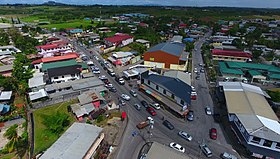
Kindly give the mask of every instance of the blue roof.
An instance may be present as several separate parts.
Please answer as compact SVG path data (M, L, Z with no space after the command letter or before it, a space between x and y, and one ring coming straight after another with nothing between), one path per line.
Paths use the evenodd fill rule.
M141 74L143 75L142 78L149 80L154 83L164 88L172 93L176 96L180 98L190 105L191 103L191 86L183 82L177 78L168 77L166 76L156 75L154 74L148 75L148 73L149 72Z
M5 104L0 104L0 114L5 114L10 111L10 106Z
M183 41L189 42L193 42L194 40L194 38L184 38Z
M175 56L180 57L184 51L185 47L185 44L180 43L164 42L166 43L161 43L154 46L147 51L147 52L162 51Z

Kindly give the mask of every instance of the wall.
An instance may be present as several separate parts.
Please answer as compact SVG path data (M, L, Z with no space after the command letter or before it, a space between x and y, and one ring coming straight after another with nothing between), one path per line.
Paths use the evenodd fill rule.
M144 61L144 65L145 65L158 68L165 68L165 63L154 62L148 61Z
M166 53L162 51L157 51L153 52L148 52L144 53L144 61L156 62L161 63L165 63L165 68L170 68L170 64L179 64L179 57Z
M73 79L80 79L80 76L77 74L76 74L73 76L70 75L58 76L58 79L55 79L55 77L52 77L51 80L52 83L61 82L65 82L69 81Z
M216 55L212 55L212 59L215 60L230 61L242 62L246 62L248 58L242 57L238 57L226 56Z
M122 46L125 46L133 42L133 38L131 38L129 39L123 40L122 42Z
M115 50L116 47L114 46L107 48L103 50L103 53L108 53Z

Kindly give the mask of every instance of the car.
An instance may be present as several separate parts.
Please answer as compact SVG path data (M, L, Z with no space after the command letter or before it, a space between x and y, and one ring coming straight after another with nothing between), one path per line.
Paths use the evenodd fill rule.
M108 88L112 88L113 86L110 82L109 84L105 84L105 87Z
M160 109L160 104L156 103L150 103L150 106L158 110Z
M200 147L200 148L205 155L209 158L213 156L212 152L211 151L206 144L202 144L198 146Z
M206 71L204 69L200 69L200 72L203 73Z
M194 120L194 112L190 110L187 115L187 120L192 121Z
M125 83L124 79L121 77L116 76L115 79L120 85L124 85Z
M200 76L196 76L196 78L194 79L199 80L200 78Z
M195 73L197 74L198 77L200 74L200 72Z
M102 81L106 84L110 84L110 81L107 79L106 79Z
M196 67L195 69L194 67L194 73L197 73L198 72Z
M91 60L87 62L88 67L89 66L93 66L94 65L93 60L92 62Z
M210 107L208 106L206 106L205 109L206 114L208 115L212 115L212 112Z
M192 140L192 136L190 136L187 132L181 131L180 132L179 130L178 135L187 140L190 141Z
M92 73L95 74L100 74L100 70L93 70Z
M110 89L109 87L109 91L113 92L117 92L116 88L115 87L111 87Z
M141 104L146 108L150 107L149 106L147 102L143 100L142 99Z
M150 107L149 107L146 109L147 111L148 112L153 116L157 115L156 114L156 112L154 108Z
M214 140L218 139L217 138L217 130L215 128L211 128L210 131L210 138Z
M167 127L168 129L173 130L174 128L174 127L168 120L164 120L163 123L163 125Z
M97 60L99 60L98 56L94 55L94 58Z
M121 94L121 98L123 98L125 100L129 101L130 100L130 96L129 96L126 94Z
M108 78L104 75L102 75L98 77L100 78L98 79L103 80L107 80Z
M169 144L170 147L180 152L184 153L185 152L185 148L178 144L174 142L173 142Z
M229 153L225 152L221 154L221 158L226 159L237 159L237 157Z
M134 107L138 110L140 111L141 110L141 106L140 105L136 103L135 105L134 103Z
M123 106L126 104L124 100L119 100L119 104Z
M137 97L137 94L135 90L130 90L130 94L134 97Z

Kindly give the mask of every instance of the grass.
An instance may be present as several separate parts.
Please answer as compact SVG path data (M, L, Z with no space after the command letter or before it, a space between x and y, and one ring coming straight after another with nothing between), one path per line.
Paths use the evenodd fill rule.
M280 88L272 88L267 90L275 92L280 92Z
M1 159L12 159L17 158L15 153L11 153L6 155L0 156Z
M24 104L25 103L24 96L16 96L14 101L14 105L19 104Z
M46 129L45 125L42 124L42 115L49 115L54 113L57 112L65 113L69 115L70 125L69 125L70 127L75 120L67 110L67 106L72 104L74 103L78 103L78 101L77 99L66 102L55 104L50 106L39 109L35 111L34 112L34 121L35 141L35 148L34 153L36 154L47 149L49 147L59 138L59 136L49 133L49 131L45 131ZM67 130L67 128L64 129Z

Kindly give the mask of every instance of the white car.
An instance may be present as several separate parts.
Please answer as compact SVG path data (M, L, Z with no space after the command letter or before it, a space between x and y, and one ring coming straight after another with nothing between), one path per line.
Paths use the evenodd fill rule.
M208 115L212 115L212 112L210 107L208 106L206 106L205 109L206 114Z
M130 96L129 96L126 94L121 94L121 96L123 99L128 101L129 99L130 101Z
M159 110L160 108L160 104L156 103L150 103L150 107L151 106L156 109Z
M195 69L194 67L194 73L197 73L198 72L196 67Z
M192 140L192 136L190 136L187 132L181 131L180 132L179 130L178 135L187 140L190 141Z
M174 142L172 142L172 144L171 142L169 146L174 149L180 152L184 153L185 152L185 148L178 144Z

